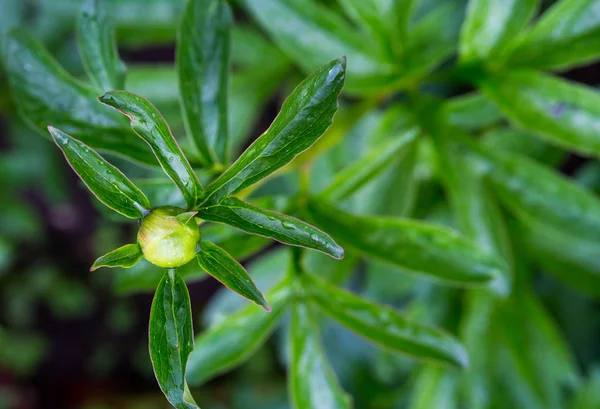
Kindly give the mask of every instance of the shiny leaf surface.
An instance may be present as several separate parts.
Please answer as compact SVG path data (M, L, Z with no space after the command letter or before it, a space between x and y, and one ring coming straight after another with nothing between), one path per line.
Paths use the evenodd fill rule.
M209 274L226 286L226 287L269 311L270 309L267 302L260 291L256 287L255 283L244 268L224 250L211 242L203 241L201 244L201 249L197 256L198 261L201 267Z
M312 146L331 124L338 107L337 97L343 87L345 76L345 59L339 59L331 62L315 72L300 84L287 99L284 103L279 114L266 132L260 137L239 157L237 161L218 178L208 186L204 198L204 204L216 204L223 198L238 192L266 177L290 162L299 154Z
M173 136L165 120L154 106L147 100L134 94L123 91L114 91L105 94L99 98L100 102L112 107L129 117L132 128L136 134L150 146L164 171L170 177L180 190L189 208L193 208L198 202L203 189L197 177Z
M107 267L111 268L115 267L130 268L134 266L144 257L138 244L127 244L104 255L96 260L91 268L91 272L102 267Z
M180 28L177 50L177 63L179 74L179 87L181 94L182 109L188 130L188 134L207 165L224 164L226 160L228 129L228 112L227 108L230 31L232 20L231 11L225 0L190 0L187 4Z
M224 223L249 233L271 238L285 244L304 247L322 252L338 259L343 257L344 251L331 237L322 231L296 218L257 207L233 197L223 199L219 204L199 209L198 217L213 222Z
M308 213L315 223L330 232L336 240L365 255L403 267L417 273L421 273L443 280L449 284L471 285L487 283L498 275L505 267L501 261L481 250L466 238L451 230L429 223L398 218L359 216L350 214L322 201L311 200L308 205Z
M194 409L198 408L190 394L185 378L186 369L188 358L194 347L192 320L190 300L188 291L184 282L175 270L170 269L164 275L158 286L153 300L150 314L149 337L149 343L150 355L155 375L160 387L170 404L179 409Z
M108 207L128 218L137 219L143 217L151 208L149 201L143 193L120 171L83 143L55 128L49 127L50 132L55 142L61 150L72 168L95 196Z

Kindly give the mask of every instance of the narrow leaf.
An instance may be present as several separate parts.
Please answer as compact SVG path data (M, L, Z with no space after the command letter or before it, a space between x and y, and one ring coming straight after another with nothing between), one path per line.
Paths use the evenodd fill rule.
M199 209L198 216L204 220L226 224L250 233L274 239L285 244L304 247L322 252L338 259L343 258L344 251L330 236L315 227L293 217L257 207L233 197L229 197L222 200L219 204Z
M469 135L464 134L458 129L450 127L444 124L434 130L433 138L436 144L439 162L440 172L457 224L462 232L482 249L506 261L507 266L510 265L511 253L507 230L500 210L485 186L483 178L477 170L477 164L466 146L460 142L459 136L468 140ZM502 271L507 275L497 277L490 285L491 289L498 294L506 296L510 291L512 276L511 272L509 268Z
M330 232L337 240L365 255L405 268L414 272L426 274L445 281L449 284L473 285L486 283L502 272L505 267L501 261L480 249L461 235L451 230L429 223L398 218L358 216L347 213L322 201L310 200L307 207L308 213L317 224Z
M484 128L499 122L502 118L502 114L493 102L480 93L471 93L450 100L444 105L443 109L446 120L451 124L467 129L475 129Z
M207 165L226 163L228 128L228 112L227 108L230 31L232 20L231 11L225 0L189 0L180 26L177 50L177 60L182 108L189 136Z
M493 153L489 152L479 152L487 166L487 177L496 192L499 199L517 218L526 223L534 222L578 238L600 243L600 200L592 194L551 169L519 155L497 151Z
M151 208L149 201L143 193L120 171L83 143L55 128L49 127L49 132L71 166L92 193L106 206L127 217L135 219L143 217Z
M322 5L312 0L247 0L242 3L258 23L270 36L280 49L299 65L308 74L324 64L333 57L344 55L348 57L350 74L348 89L353 92L367 92L375 90L392 81L395 67L372 50L376 49L366 36L361 36L341 17Z
M399 152L414 140L419 132L414 128L407 131L400 136L394 139L381 144L363 157L337 174L334 179L319 195L324 198L331 201L338 201L346 198L371 181L392 163L396 159L400 159Z
M143 258L143 254L138 244L127 244L104 255L96 260L90 270L90 272L102 267L107 267L111 268L115 267L130 268L134 266Z
M125 67L118 54L113 24L107 9L109 3L105 0L86 0L77 25L77 33L79 52L85 69L93 83L102 91L106 91L124 88Z
M540 0L470 0L468 4L466 18L462 26L460 44L460 57L464 62L488 59L493 55L497 55L512 38L523 30L529 21L535 14L539 6Z
M100 102L112 107L129 117L133 131L150 146L164 171L179 188L189 208L193 208L198 202L203 189L197 177L173 136L165 120L154 106L147 100L134 94L123 91L114 91L105 94L99 98Z
M78 82L63 69L58 64L41 44L24 31L17 30L10 33L6 42L5 55L5 65L13 98L19 112L29 125L45 134L48 126L57 127L74 136L95 149L106 151L146 164L154 165L155 161L151 154L146 150L143 142L128 132L126 122L116 113L98 103L96 98L97 94L94 90Z
M588 63L600 58L600 19L598 15L598 8L600 4L599 0L562 0L557 2L543 14L534 27L526 36L509 58L508 64L520 66L548 69L559 69L563 70Z
M317 304L326 313L349 329L369 339L395 351L403 353L421 359L430 359L453 364L462 367L468 366L468 356L466 351L457 339L438 329L428 327L408 320L391 308L375 304L338 288L311 274L304 274L305 290L309 299Z
M352 407L350 399L342 389L337 380L323 349L316 321L311 315L309 305L298 302L293 305L291 329L291 361L289 371L289 383L291 406L295 409L348 409Z
M155 375L160 387L170 404L179 409L194 409L198 408L190 395L185 378L186 369L188 358L194 347L191 307L188 290L184 282L175 270L170 269L164 275L157 288L152 304L149 329L149 346L151 359Z
M269 311L270 309L262 294L256 287L255 283L244 268L224 250L216 245L206 241L201 242L201 249L197 256L198 261L200 265L204 270L231 290L246 298Z
M339 59L331 62L315 72L299 85L284 103L279 114L267 131L260 137L241 155L237 161L216 180L208 186L203 203L215 204L228 195L232 195L265 178L290 162L299 154L312 146L331 124L338 107L337 98L345 80L345 59Z
M597 130L600 129L600 96L596 90L534 71L522 70L513 71L488 79L481 84L483 92L491 99L510 120L520 127L561 146L589 155L600 156L600 137Z
M447 409L458 409L459 393L459 378L456 373L450 371L446 368L432 365L427 365L421 370L416 377L408 409L430 409L434 408Z
M188 381L191 385L198 386L206 381L243 363L249 358L262 346L273 331L290 300L291 293L288 281L284 281L267 293L267 297L271 302L272 311L268 313L254 305L250 305L220 321L216 325L212 326L196 338L196 345L189 358L187 372Z

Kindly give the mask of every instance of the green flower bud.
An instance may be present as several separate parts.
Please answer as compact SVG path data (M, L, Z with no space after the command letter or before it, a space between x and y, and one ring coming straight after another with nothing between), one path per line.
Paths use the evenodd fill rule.
M171 206L166 206L153 209L149 214L142 219L138 235L138 242L146 259L150 262L160 267L173 268L181 266L189 262L195 257L201 236L197 225L193 217L193 213L188 213L183 209Z

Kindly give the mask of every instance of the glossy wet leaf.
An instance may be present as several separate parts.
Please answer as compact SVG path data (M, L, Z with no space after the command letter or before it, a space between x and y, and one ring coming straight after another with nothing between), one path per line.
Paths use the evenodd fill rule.
M204 198L204 204L215 204L225 197L236 193L265 178L290 162L299 154L312 146L331 124L338 107L337 97L343 87L345 76L345 59L339 59L331 62L315 72L300 84L285 101L277 117L266 132L261 136L239 157L237 161L218 178L207 187Z
M532 17L536 14L540 1L536 0L469 0L466 16L461 28L460 55L463 61L471 61L485 59L498 54L506 46L508 42L522 31Z
M190 138L207 165L226 163L228 128L228 84L230 29L232 18L228 4L222 0L190 0L187 4L178 35L177 60L179 75L179 86L181 94L182 109Z
M49 127L50 132L55 142L61 150L72 168L95 196L108 207L128 218L137 219L143 217L151 207L147 198L126 176L90 148L80 141L55 128Z
M344 56L348 57L350 76L347 90L354 92L364 92L374 89L391 81L394 69L393 65L377 55L372 44L363 36L358 33L342 18L322 5L312 0L304 0L300 2L293 0L245 0L244 4L254 18L283 52L298 64L305 73L309 73L336 57Z
M233 197L229 197L222 200L219 204L201 208L199 210L198 217L208 221L227 224L248 233L271 238L285 244L304 247L322 252L338 259L343 257L344 251L331 237L319 229L296 218L257 207Z
M487 177L497 194L498 199L519 219L524 222L536 222L544 226L576 237L594 242L600 243L600 201L596 196L577 185L555 171L532 160L512 153L503 153L499 151L492 154L488 152L483 158L488 166Z
M338 288L311 274L304 276L304 288L309 299L314 302L326 313L349 329L373 341L397 352L407 354L416 358L434 360L452 364L463 367L468 365L468 356L466 351L456 338L438 329L432 328L410 321L398 313L394 309L373 303Z
M231 290L268 310L270 309L267 302L247 272L241 265L219 246L207 241L202 241L200 251L197 255L198 262L204 270Z
M203 189L197 177L173 136L167 123L155 107L147 100L134 94L124 91L114 91L105 94L99 98L100 102L112 107L129 117L132 128L137 135L149 145L166 174L170 177L180 190L189 208L193 208L198 203Z
M461 285L478 285L488 283L506 268L499 259L481 250L473 243L460 234L446 228L426 222L398 218L359 216L347 213L327 203L312 199L308 204L307 211L313 221L319 226L331 233L334 238L349 248L357 251L364 255L402 267L416 273L421 273L442 280L448 284Z
M547 75L535 71L523 70L513 70L502 75L490 78L481 84L483 91L513 123L522 128L557 145L588 155L600 156L600 137L597 131L600 127L600 96L597 91L585 86Z
M324 352L316 319L313 315L309 305L297 301L293 306L290 332L291 356L289 371L289 391L292 409L348 409L352 407L351 401L339 384Z
M85 0L81 15L77 25L77 33L79 52L85 69L92 82L101 92L124 88L125 66L119 57L115 39L113 20L109 14L109 5L107 0Z
M102 267L107 267L111 268L115 267L130 268L134 266L144 257L138 244L127 244L100 257L96 260L91 268L91 272Z
M530 32L526 36L509 58L508 64L513 65L549 69L568 69L575 66L589 63L600 58L600 19L598 15L598 8L600 3L596 0L562 0L557 2L544 13Z
M145 147L143 142L128 132L126 122L116 113L98 103L97 94L93 89L77 81L61 68L44 47L26 32L19 29L10 33L6 41L5 58L5 65L13 98L19 112L29 125L45 134L48 126L57 127L74 136L95 149L106 151L146 164L155 165L155 160Z
M155 375L160 387L170 404L179 409L194 409L198 408L189 392L185 377L188 358L194 347L191 307L188 290L184 282L175 270L170 269L164 275L158 286L153 300L150 314L149 337L149 343L150 355Z
M206 224L201 227L201 232L203 240L212 242L218 245L231 255L234 259L242 261L270 245L273 242L267 238L259 236L246 234L245 232L224 224L211 224Z
M318 195L328 200L335 201L343 200L370 182L392 163L401 158L400 151L414 141L419 131L414 128L407 131L401 135L374 148L362 158L336 174L333 181Z
M248 305L239 311L230 315L207 329L196 338L195 347L188 360L187 376L190 385L199 385L215 376L240 365L253 355L264 343L274 329L290 300L291 293L288 281L284 281L267 293L272 310L267 312L255 305Z

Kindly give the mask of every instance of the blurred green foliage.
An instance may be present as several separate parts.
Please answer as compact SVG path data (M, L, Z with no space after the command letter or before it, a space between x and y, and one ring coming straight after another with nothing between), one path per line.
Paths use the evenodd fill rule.
M341 262L314 252L303 252L300 266L292 253L267 238L247 235L227 225L203 223L202 238L218 244L243 263L274 310L270 316L223 288L206 301L207 275L193 262L178 271L191 290L199 350L192 353L187 377L195 399L204 407L320 408L325 407L386 408L486 408L595 409L600 407L600 307L600 166L600 95L594 82L575 72L565 79L563 72L600 60L600 2L595 0L525 1L468 0L239 0L232 3L235 21L231 35L228 127L231 156L236 158L273 118L275 109L304 77L336 57L347 56L348 76L334 123L312 149L244 195L247 200L268 209L295 213L331 234L347 251ZM91 96L99 119L67 129L77 137L95 134L92 140L155 203L183 206L183 196L157 167L139 166L135 161L154 160L124 121L94 102L103 91L88 91L74 33L82 5L80 0L0 0L0 31L3 68L0 72L0 105L3 127L0 148L0 352L0 385L0 407L44 407L25 398L32 386L45 382L44 368L61 368L63 339L45 321L55 325L99 321L109 337L70 332L67 348L85 342L85 371L90 379L116 379L121 366L135 368L131 379L145 379L144 390L112 385L108 394L84 394L77 407L163 408L166 404L152 377L145 336L149 303L140 293L154 291L165 271L143 260L133 268L87 273L94 258L134 238L134 232L119 218L85 196L46 133L45 126L69 117L79 107L50 100L48 96ZM162 112L204 186L214 177L188 138L179 98L179 76L171 53L152 63L175 43L184 0L107 0L122 58L128 63L124 88L148 98ZM294 296L280 295L290 308L275 310L279 284L289 271L323 279L381 305L388 305L410 322L440 328L460 341L470 358L468 368L461 369L414 359L363 339L335 322L345 310L324 306L323 296L295 287ZM461 281L462 272L481 273L482 266L496 273L491 282L474 287ZM24 58L56 59L63 69L41 62L33 75ZM130 139L134 162L118 147L122 137ZM11 53L5 45L17 38L28 52ZM36 100L50 101L51 114L39 111ZM57 69L63 79L57 94L51 95ZM312 361L301 361L304 344ZM237 367L229 376L209 379Z

